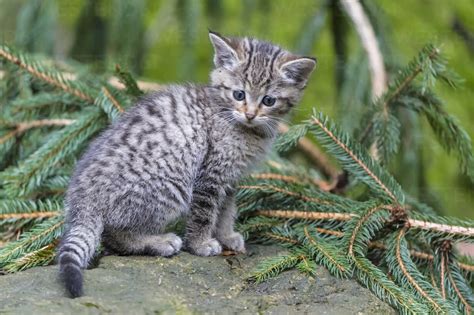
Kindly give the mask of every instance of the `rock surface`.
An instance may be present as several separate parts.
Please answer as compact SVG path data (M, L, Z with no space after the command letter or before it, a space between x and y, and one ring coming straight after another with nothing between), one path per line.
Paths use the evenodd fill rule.
M57 266L34 268L17 274L0 276L0 314L192 314L196 313L217 314L395 314L394 310L380 301L366 289L354 281L335 279L324 268L320 267L315 278L311 279L295 270L287 271L276 278L258 285L248 285L244 279L254 267L265 258L283 252L281 248L264 246L249 246L247 255L224 256L204 258L182 253L172 258L150 257L126 257L108 256L102 258L98 267L85 272L85 296L77 299L66 298L62 287L57 280Z

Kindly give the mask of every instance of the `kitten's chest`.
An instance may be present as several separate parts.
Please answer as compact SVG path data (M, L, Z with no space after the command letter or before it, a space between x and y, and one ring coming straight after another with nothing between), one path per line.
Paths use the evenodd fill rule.
M239 176L257 165L264 157L271 145L271 140L262 138L255 135L241 133L241 132L232 131L224 134L214 143L214 150L217 156L221 160L221 164L228 168L229 172L234 171L238 177Z

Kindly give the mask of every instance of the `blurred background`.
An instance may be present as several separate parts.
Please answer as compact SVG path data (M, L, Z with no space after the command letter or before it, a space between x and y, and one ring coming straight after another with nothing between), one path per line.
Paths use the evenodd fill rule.
M251 36L271 41L296 52L317 57L319 62L301 105L291 119L296 122L309 117L312 108L316 107L338 120L350 134L360 126L360 109L370 103L371 86L366 57L350 19L346 16L337 0L201 0L63 0L0 0L0 40L25 51L41 54L56 60L75 61L88 64L91 70L99 74L112 73L117 63L141 79L160 83L190 81L206 83L212 62L212 50L208 38L208 28L226 35ZM447 105L447 111L457 117L472 139L474 134L474 2L470 0L445 1L441 0L372 0L361 1L377 36L389 77L408 62L426 43L440 44L451 68L464 79L462 87L455 90L438 84L434 89ZM474 186L467 178L460 174L457 161L442 150L425 121L407 112L400 112L403 127L402 144L399 156L389 167L408 192L433 206L443 214L474 218Z

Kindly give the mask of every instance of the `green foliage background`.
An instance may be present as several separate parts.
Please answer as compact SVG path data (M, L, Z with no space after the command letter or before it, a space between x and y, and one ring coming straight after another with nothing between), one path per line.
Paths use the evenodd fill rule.
M39 22L29 27L23 23L28 14L27 5L32 6L40 1L0 0L0 42L14 43L20 48L53 56L56 60L73 58L90 63L98 72L111 71L116 63L126 65L143 79L158 82L193 81L206 82L212 59L212 53L207 34L208 27L229 35L249 35L270 40L290 49L296 49L303 36L310 31L305 26L321 9L327 1L319 0L255 0L214 0L202 1L184 0L138 1L109 0L97 1L94 10L85 14L84 8L92 2L81 0L56 1L44 0ZM377 5L379 21L387 26L388 41L392 52L390 56L391 62L404 65L425 43L434 41L442 45L444 53L450 60L450 65L465 81L462 87L454 90L442 85L436 86L436 91L447 103L447 111L456 116L474 139L474 71L474 56L462 39L453 32L451 25L454 17L458 16L467 29L474 33L474 3L469 0L444 1L440 0L413 1L409 0L378 0L365 3ZM460 175L457 162L445 153L433 137L425 132L419 140L423 142L423 163L427 170L427 181L430 186L430 198L440 198L442 207L437 207L449 215L473 218L474 188L464 176ZM340 97L335 84L335 56L331 26L331 17L326 16L310 50L310 54L318 57L319 65L308 87L303 103L293 117L294 122L310 117L312 107L316 107L333 117L339 117L343 123L347 111L339 105ZM353 28L348 25L348 63L360 54L360 46ZM397 179L406 187L414 170L398 168ZM368 72L363 70L353 75L356 80L367 80Z

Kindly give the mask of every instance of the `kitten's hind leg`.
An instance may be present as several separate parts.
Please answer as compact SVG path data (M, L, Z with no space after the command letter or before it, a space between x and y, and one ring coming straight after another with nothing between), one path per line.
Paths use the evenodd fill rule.
M136 234L128 232L114 232L116 233L106 235L104 238L104 242L107 248L109 248L118 254L127 255L141 255L162 256L166 257L174 255L178 253L182 246L182 239L173 233L169 233L157 235L150 235Z

